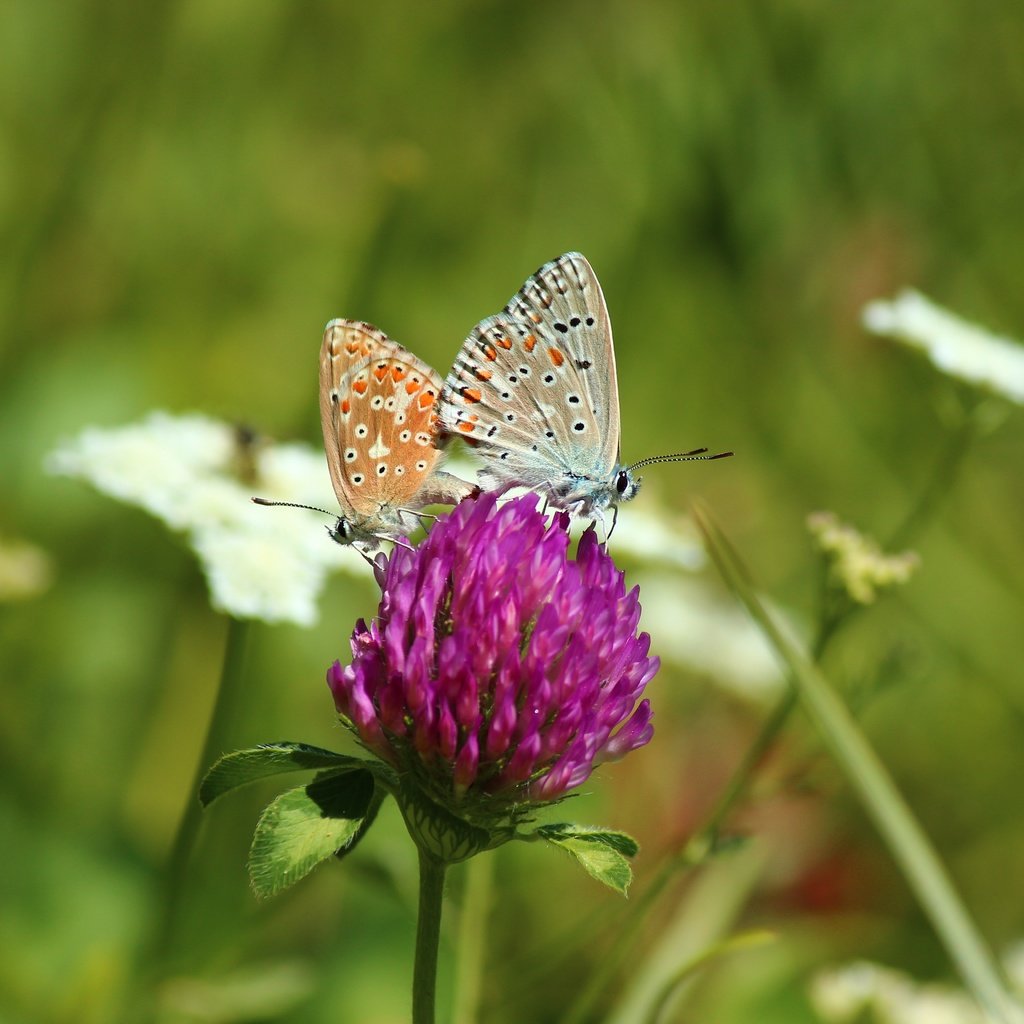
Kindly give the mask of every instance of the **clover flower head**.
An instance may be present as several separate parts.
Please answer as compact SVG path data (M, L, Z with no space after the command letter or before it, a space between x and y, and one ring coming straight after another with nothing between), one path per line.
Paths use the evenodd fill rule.
M300 509L264 509L250 503L253 494L330 507L330 486L324 455L303 444L276 445L254 439L250 432L197 414L175 415L156 410L140 423L114 428L90 427L59 445L46 462L50 472L86 480L103 493L145 509L175 531L183 531L207 574L213 607L236 617L311 626L317 619L316 599L329 572L336 569L364 572L358 555L326 540L322 516Z
M911 551L890 555L884 554L873 539L862 534L853 527L842 523L834 513L823 511L810 514L807 519L807 525L818 547L824 554L829 565L832 580L846 591L850 598L858 604L871 604L880 590L907 582L920 563L918 553Z
M436 522L426 540L414 550L397 547L381 574L382 596L377 617L368 625L358 621L351 642L353 661L347 668L335 663L327 674L338 712L366 747L391 764L431 799L468 818L503 814L517 804L552 801L585 781L599 762L618 758L648 742L653 733L650 704L641 694L659 667L658 659L648 656L649 636L636 633L641 612L637 589L626 591L623 576L591 530L581 537L574 561L569 556L568 517L561 513L548 520L537 509L533 494L499 504L493 494L466 500Z
M868 304L863 310L863 321L866 328L874 333L891 337L924 351L934 366L944 373L1000 395L1019 405L1024 405L1024 345L1012 339L996 335L949 312L915 291L907 289L891 301L877 300Z

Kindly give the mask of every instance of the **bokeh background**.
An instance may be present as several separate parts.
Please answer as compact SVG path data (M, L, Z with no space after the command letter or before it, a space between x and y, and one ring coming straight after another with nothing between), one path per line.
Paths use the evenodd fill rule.
M144 513L47 474L43 458L60 439L90 424L122 425L156 408L203 411L282 439L320 440L315 396L317 347L325 321L343 315L371 320L444 371L475 321L498 309L536 266L568 249L581 249L600 274L616 331L625 455L632 458L706 444L738 453L715 464L649 469L639 502L672 515L700 495L744 554L762 588L807 623L817 608L815 557L804 527L806 513L831 508L884 538L915 504L951 439L956 386L910 353L864 333L859 311L911 284L950 308L1004 333L1024 335L1024 6L1006 1L355 3L21 1L5 7L0 82L0 535L36 543L52 559L53 579L40 595L0 606L0 1017L7 1022L122 1020L122 1002L157 911L162 868L191 784L226 641L193 555ZM911 584L858 617L828 651L827 667L933 838L974 916L996 951L1024 935L1024 419L1018 411L977 437L915 541L923 566ZM665 896L661 915L774 929L776 942L713 964L673 1019L730 1022L812 1022L807 980L823 964L869 955L922 978L952 978L947 959L817 738L798 716L733 825L753 835L759 858L683 912L702 879ZM323 867L291 892L258 905L246 888L246 850L259 809L280 786L255 787L207 815L173 947L179 984L168 1020L403 1021L414 926L414 856L392 816L345 865ZM574 819L625 828L642 842L637 887L709 806L766 714L712 674L668 663L653 687L658 735L643 752L600 772L570 809ZM484 1020L555 1021L582 979L600 970L619 901L562 859L540 848L501 849L489 950ZM259 628L252 639L243 712L232 722L230 747L286 738L345 745L322 678L358 616L371 613L375 589L359 578L335 576L322 601L321 625ZM659 621L673 614L672 591L659 590Z

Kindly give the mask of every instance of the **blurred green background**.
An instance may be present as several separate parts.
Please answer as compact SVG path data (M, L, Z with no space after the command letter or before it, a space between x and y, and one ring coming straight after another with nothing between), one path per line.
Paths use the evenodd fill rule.
M185 546L144 514L41 471L45 452L86 425L129 423L154 408L199 411L319 445L315 366L322 324L334 315L370 319L444 372L470 326L500 308L531 270L566 249L582 249L600 274L615 327L626 458L706 444L738 452L729 463L651 469L638 504L679 510L699 493L746 555L760 584L778 600L813 620L816 569L803 518L827 507L883 538L915 503L949 439L954 386L906 351L865 335L858 319L863 302L910 285L993 329L1024 336L1024 7L1014 2L549 3L93 2L16 1L3 16L0 287L0 536L30 540L53 556L55 581L42 596L0 607L3 896L0 918L0 1020L114 1022L159 904L161 869L186 800L219 672L226 629ZM976 441L918 543L924 566L909 586L857 619L837 640L826 663L939 848L979 925L997 950L1024 934L1024 683L1022 679L1024 420L1019 413ZM414 857L392 814L344 867L326 866L284 896L260 905L249 894L243 865L257 811L279 787L265 786L224 802L205 820L171 957L180 986L167 1020L404 1021L414 912ZM677 1020L811 1022L805 984L819 965L871 955L924 977L949 976L949 965L887 856L803 721L795 721L738 823L754 835L764 860L737 900L738 925L775 928L776 943L723 961L703 974ZM657 733L650 747L594 777L571 817L625 828L641 840L637 886L710 804L765 714L704 676L667 666L653 685ZM500 850L483 1019L551 1022L601 959L610 932L617 900L547 850ZM319 628L261 627L252 641L244 713L232 724L230 747L283 738L344 746L322 677L359 616L372 613L375 588L342 575L330 583ZM256 1009L215 1011L227 978L264 987Z

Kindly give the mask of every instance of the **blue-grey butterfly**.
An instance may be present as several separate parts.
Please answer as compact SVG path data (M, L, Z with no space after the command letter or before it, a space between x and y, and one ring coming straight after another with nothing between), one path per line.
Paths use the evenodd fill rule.
M441 430L464 439L486 464L479 477L486 490L522 486L541 492L553 506L599 519L604 511L636 496L641 482L634 471L657 462L718 459L733 453L707 454L706 448L644 459L631 464L620 463L620 420L611 325L602 290L592 267L583 255L572 251L540 267L500 313L481 321L467 337L445 382L440 401Z

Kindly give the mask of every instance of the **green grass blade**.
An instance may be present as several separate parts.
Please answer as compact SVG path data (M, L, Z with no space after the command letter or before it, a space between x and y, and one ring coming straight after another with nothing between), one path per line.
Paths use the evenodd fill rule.
M804 651L786 636L761 602L737 553L706 511L698 507L693 511L710 553L724 577L773 646L787 668L801 702L874 823L974 997L994 1020L1007 1024L1019 1024L1022 1018L1020 1008L1008 993L991 954L953 886L941 860L854 719Z

